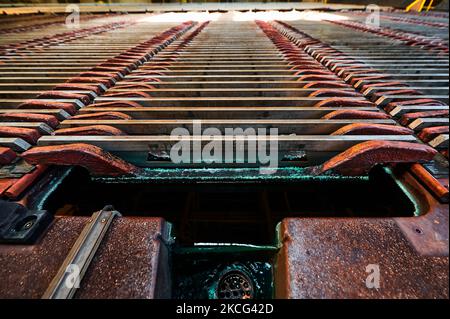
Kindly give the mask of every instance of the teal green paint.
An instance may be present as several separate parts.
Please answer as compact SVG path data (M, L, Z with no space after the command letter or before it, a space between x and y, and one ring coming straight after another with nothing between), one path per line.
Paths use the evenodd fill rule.
M299 167L284 167L277 169L276 173L272 174L261 174L260 168L147 168L143 169L141 174L132 176L110 177L93 177L94 180L107 183L133 183L159 181L183 181L188 182L199 181L203 182L212 181L233 181L237 182L242 181L262 181L308 181L312 180L325 182L331 180L355 180L368 181L369 176L348 176L334 175L330 173L326 174L316 175L311 174L311 169Z
M393 178L393 179L396 184L401 190L408 198L413 205L414 207L414 214L415 216L419 216L421 215L421 211L419 203L416 198L409 190L405 185L405 184L401 182L397 179L393 173L391 168L387 167L383 167L384 171Z

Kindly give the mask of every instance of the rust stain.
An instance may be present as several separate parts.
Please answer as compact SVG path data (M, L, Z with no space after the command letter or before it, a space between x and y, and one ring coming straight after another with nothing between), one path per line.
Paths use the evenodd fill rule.
M69 128L59 129L54 132L55 135L91 135L112 136L118 136L127 135L122 131L112 126L106 125L85 125L87 126Z
M281 298L448 298L448 276L449 268L448 257L430 257L418 255L411 247L393 219L311 219L286 219L282 222L281 235L289 240L283 240L283 247L278 257L275 277L276 297ZM380 289L368 289L364 283L368 275L365 268L370 264L377 264L380 268Z
M368 141L363 143L358 144L339 154L324 163L321 169L321 173L329 171L339 174L352 176L363 175L369 172L372 167L378 164L389 163L397 163L401 162L410 163L425 161L430 161L436 155L437 151L430 147L422 144L402 142L372 141Z
M29 164L66 165L82 166L89 170L89 172L95 175L103 175L116 176L137 173L139 169L133 165L105 151L98 147L92 145L81 143L75 143L75 144L35 147L25 152L21 155Z

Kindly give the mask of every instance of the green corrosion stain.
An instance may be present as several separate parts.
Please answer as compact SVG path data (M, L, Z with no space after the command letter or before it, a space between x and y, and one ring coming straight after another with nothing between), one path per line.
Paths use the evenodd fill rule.
M266 182L283 181L287 182L306 181L320 181L324 182L333 180L368 181L369 176L344 176L327 173L315 176L309 168L295 167L283 167L278 169L274 172L264 168L144 168L139 175L115 177L94 177L94 180L107 183L141 183L161 181L194 182Z
M393 179L396 184L407 197L414 207L414 216L418 216L422 215L422 210L420 205L416 198L410 191L408 187L403 183L398 180L394 175L391 168L387 167L383 167L384 171L389 175L393 177Z

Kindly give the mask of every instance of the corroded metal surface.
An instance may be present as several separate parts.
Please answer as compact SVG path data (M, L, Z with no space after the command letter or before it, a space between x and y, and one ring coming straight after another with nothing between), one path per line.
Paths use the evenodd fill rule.
M167 239L164 221L160 218L119 218L114 221L111 230L106 236L90 266L81 285L80 290L75 297L80 298L151 298L170 297L169 270L167 260L167 250L160 238Z
M21 109L61 109L72 115L76 113L76 108L72 103L48 101L33 100L29 100L21 104L16 108Z
M11 149L3 147L0 147L0 164L8 164L13 161L16 157L16 155Z
M95 120L127 120L132 118L128 115L120 112L95 112L97 113L83 114L82 114L71 117L71 119L85 119L90 120L88 119Z
M170 280L167 264L167 250L159 238L167 238L165 222L160 218L121 218L115 220L99 248L82 281L80 289L76 294L76 298L153 298L170 296ZM50 227L48 231L37 244L28 246L10 245L0 245L0 277L2 281L0 288L0 298L40 298L45 291L87 222L88 217L58 217Z
M37 122L44 123L48 125L53 128L55 128L59 125L59 121L57 119L54 115L39 114L27 113L3 113L5 114L0 114L0 121L7 122Z
M236 183L271 182L312 180L325 183L333 179L343 181L342 192L351 192L344 182L360 178L369 180L369 169L384 162L391 169L411 169L406 178L393 181L411 201L419 216L393 219L352 217L348 218L291 218L283 220L280 230L281 249L276 260L276 298L448 298L448 204L448 173L441 172L449 166L441 154L448 157L448 121L448 88L448 38L439 31L435 39L420 32L442 25L411 18L404 19L381 16L385 20L421 27L418 33L398 27L373 28L354 20L353 13L335 13L351 17L350 21L307 21L271 22L226 20L165 26L153 34L150 25L135 16L120 22L89 26L73 31L39 36L15 37L17 44L1 38L0 97L0 133L0 160L5 178L0 179L0 195L18 199L25 205L54 191L64 193L64 186L51 177L52 170L41 166L31 172L16 170L23 158L34 165L48 164L85 167L101 182L116 183L195 182ZM115 220L82 282L76 298L154 298L171 296L168 236L165 222L160 218L125 218ZM178 167L141 170L134 166L152 166L167 158L157 147L167 149L171 125L186 125L183 120L206 119L216 125L282 127L280 159L283 165L275 175L262 175L257 167L241 167L222 170ZM88 220L80 217L57 218L43 238L34 246L0 245L0 296L40 298ZM382 287L373 290L366 287L367 265L380 265ZM403 216L403 209L388 208L379 211L380 216ZM31 130L37 123L45 123L58 131ZM73 115L71 121L54 115L64 111ZM22 139L39 146L21 154L31 146L20 143ZM426 165L397 165L393 163L416 163L430 160ZM289 204L279 214L293 213ZM389 193L389 199L400 201L399 196ZM384 200L368 191L374 201ZM353 194L345 205L353 202L358 195ZM147 152L155 144L158 152Z
M389 163L407 162L429 161L433 159L437 152L432 148L422 144L398 142L385 142L369 141L354 146L332 158L324 164L320 170L320 173L331 171L338 174L349 175L362 175L367 173L374 166L378 164Z
M386 114L381 112L370 111L350 110L336 110L325 115L321 118L328 119L387 119L390 117Z
M70 218L57 218L51 226L45 236L39 241L33 245L20 246L16 245L0 245L0 278L2 278L2 283L0 286L0 298L40 298L55 275L85 224L88 218L83 217L72 217Z
M34 182L45 173L48 167L45 165L37 165L31 172L24 175L19 179L13 183L11 187L10 187L5 191L5 195L10 198L14 199L19 197L26 189L33 185Z
M281 298L448 298L448 276L449 268L448 257L431 257L419 255L404 236L394 220L390 219L288 219L283 221L280 235L282 239L283 247L278 257L275 281L276 297ZM380 268L380 289L367 289L365 282L368 275L365 268L370 264L378 264Z
M394 175L401 180L405 189L417 204L416 208L418 217L388 218L288 218L282 221L279 232L279 237L281 248L276 258L275 285L277 298L448 298L449 260L449 228L448 204L442 204L432 195L426 191L411 174L397 169ZM366 285L366 280L374 265L378 265L380 273L380 289L369 289Z
M111 136L126 135L124 132L114 127L106 125L93 125L89 126L71 128L59 129L54 132L55 135L107 135Z
M88 144L77 143L63 146L50 146L36 147L27 152L23 153L22 156L26 161L32 164L39 164L43 163L61 165L77 165L85 167L94 175L115 175L132 174L137 172L138 168L99 148Z
M440 134L448 134L449 132L449 126L436 126L434 127L425 128L417 135L425 142L429 142Z
M331 134L334 135L374 135L378 134L383 135L383 134L388 135L394 135L396 134L401 135L405 135L412 134L412 130L399 126L379 124L354 123L345 126L336 131Z
M21 138L27 142L31 144L36 144L38 139L41 135L39 133L36 129L26 128L13 127L7 126L0 126L0 137L17 137Z

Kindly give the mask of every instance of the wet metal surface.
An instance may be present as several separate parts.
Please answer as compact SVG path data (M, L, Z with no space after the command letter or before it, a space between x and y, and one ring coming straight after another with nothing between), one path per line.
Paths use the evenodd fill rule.
M282 223L280 235L283 245L278 257L275 277L276 297L281 298L448 298L448 280L449 268L448 257L431 257L419 255L404 236L394 220L390 219L287 219ZM366 266L374 264L379 265L380 273L380 289L370 289L366 287L366 279L370 272L366 272Z
M164 245L158 237L164 232L165 222L160 218L118 218L113 222L110 232L106 235L102 244L99 248L81 284L80 290L74 298L147 298L170 297L170 286L168 282L168 263L159 263L168 255Z
M170 292L170 284L163 281L169 278L165 270L168 270L167 264L159 264L160 258L167 263L167 253L160 243L159 236L163 230L165 224L161 218L121 218L115 220L100 246L81 283L80 290L76 292L75 298L144 298L167 297ZM41 298L53 278L88 220L88 217L58 217L40 242L34 245L25 246L13 245L0 245L0 277L2 281L0 287L0 298Z
M40 298L55 275L70 249L87 221L87 217L72 217L68 218L57 218L51 226L45 236L37 243L33 245L8 245L4 244L0 245L0 276L1 280L0 289L0 298Z

